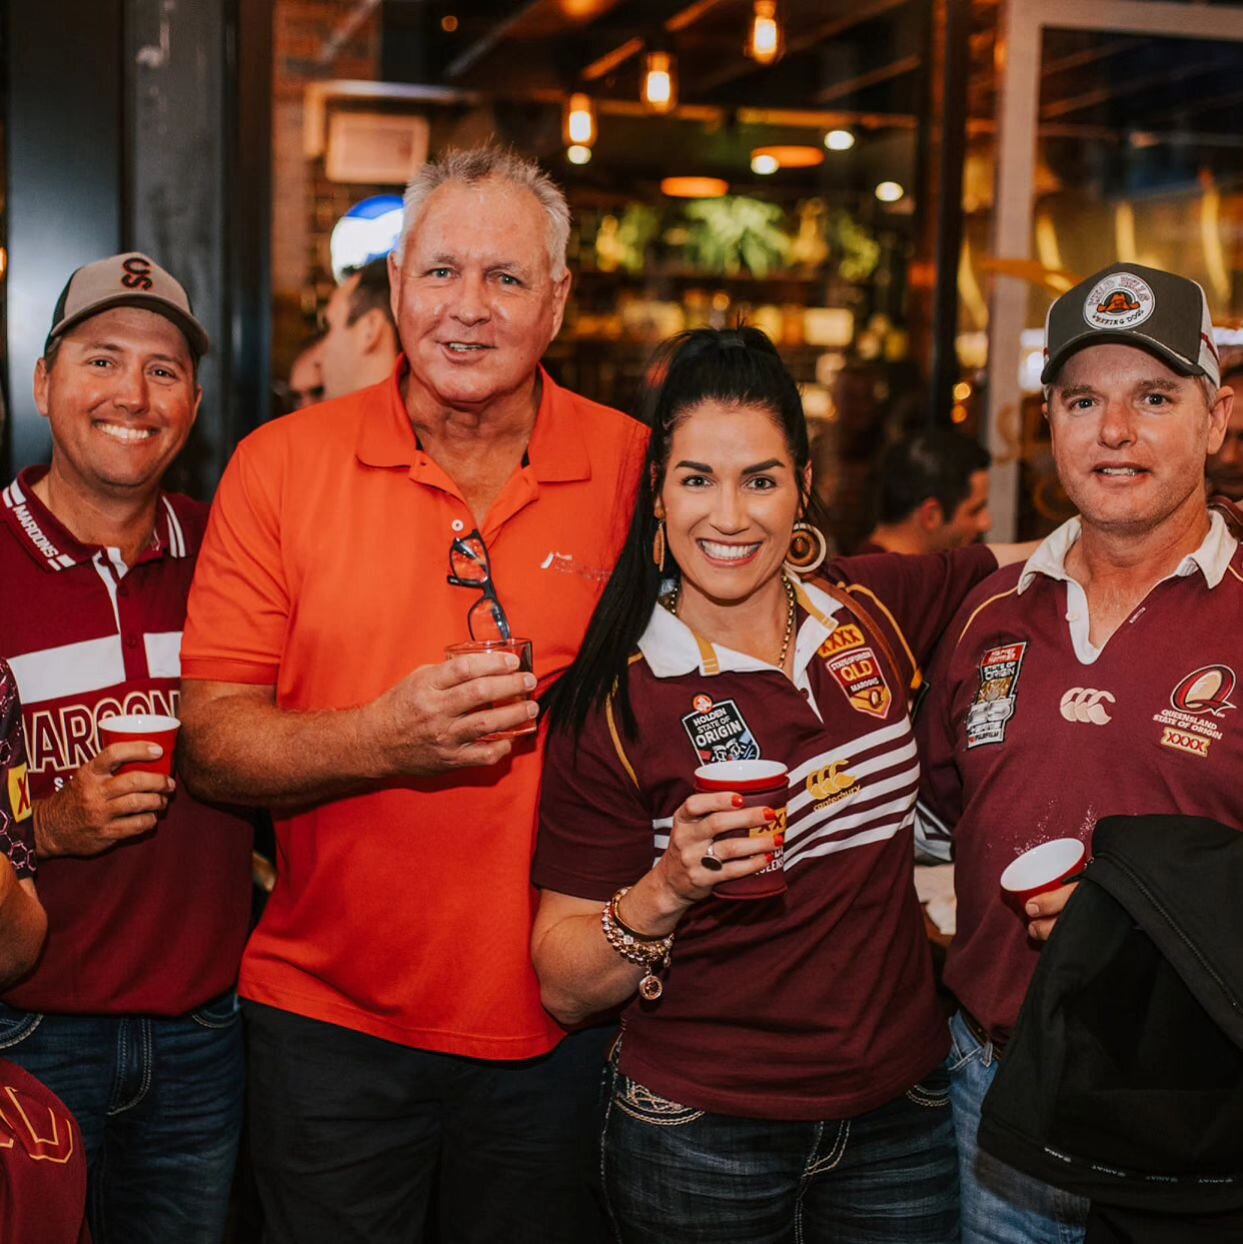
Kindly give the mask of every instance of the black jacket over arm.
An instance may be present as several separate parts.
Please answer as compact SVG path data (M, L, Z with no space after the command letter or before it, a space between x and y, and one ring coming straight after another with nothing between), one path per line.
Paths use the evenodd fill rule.
M1243 1241L1243 832L1200 817L1106 817L1095 827L1093 861L1046 947L994 1084L984 1104L979 1141L988 1152L1037 1177L1093 1200L1089 1241Z

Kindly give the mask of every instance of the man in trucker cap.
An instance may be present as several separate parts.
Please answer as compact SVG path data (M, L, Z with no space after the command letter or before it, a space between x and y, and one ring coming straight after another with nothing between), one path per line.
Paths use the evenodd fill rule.
M1052 304L1046 323L1045 406L1059 479L1079 513L1049 536L1026 563L1002 570L977 587L950 628L930 677L931 689L918 723L924 763L918 829L925 844L954 852L959 927L948 954L944 980L961 1005L951 1022L951 1091L959 1143L964 1243L1081 1240L1087 1203L1008 1167L976 1146L980 1107L1016 1022L1043 943L1076 886L1068 884L1011 908L998 885L1002 870L1024 850L1056 837L1090 840L1097 819L1114 814L1189 813L1243 828L1243 733L1237 675L1243 668L1243 558L1221 515L1206 508L1205 459L1220 446L1234 399L1222 386L1204 291L1190 279L1133 264L1114 264L1079 284Z
M202 398L195 371L209 341L180 283L145 255L130 252L91 263L73 273L61 295L34 379L36 402L52 433L51 465L27 467L5 488L0 513L0 652L12 665L23 703L40 893L50 923L46 947L34 970L1 996L0 1043L5 1056L46 1082L79 1119L88 1163L90 1224L95 1241L216 1241L221 1238L241 1119L243 1084L241 1031L233 986L247 928L251 826L239 816L198 802L172 778L127 767L155 759L155 746L136 740L100 748L98 722L111 715L157 714L176 717L185 603L208 507L161 490L162 477L190 434Z

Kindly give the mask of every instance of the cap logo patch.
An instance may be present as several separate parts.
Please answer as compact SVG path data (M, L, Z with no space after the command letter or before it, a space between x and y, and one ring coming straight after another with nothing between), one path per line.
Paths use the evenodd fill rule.
M124 261L123 266L125 274L121 279L121 283L125 288L147 291L151 290L153 282L150 274L151 270L149 261L145 257L139 256L131 256Z
M1127 272L1117 272L1108 275L1094 285L1085 299L1083 311L1084 319L1090 327L1103 330L1131 329L1147 320L1155 310L1155 298L1149 285L1138 276Z

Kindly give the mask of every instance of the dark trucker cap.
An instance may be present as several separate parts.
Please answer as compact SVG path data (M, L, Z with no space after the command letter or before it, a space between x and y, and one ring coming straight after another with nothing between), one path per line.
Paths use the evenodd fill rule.
M1113 342L1132 345L1155 355L1181 376L1207 376L1215 386L1220 384L1219 359L1212 337L1212 323L1204 291L1196 281L1167 272L1130 263L1117 263L1098 272L1059 297L1049 309L1045 329L1045 364L1041 374L1041 384L1051 384L1068 358L1082 348Z
M181 284L143 253L130 252L109 257L78 268L70 277L56 305L52 325L45 344L45 353L55 338L94 315L118 306L135 306L158 313L173 322L184 334L193 354L198 358L208 352L210 344L207 332L194 315L189 298Z

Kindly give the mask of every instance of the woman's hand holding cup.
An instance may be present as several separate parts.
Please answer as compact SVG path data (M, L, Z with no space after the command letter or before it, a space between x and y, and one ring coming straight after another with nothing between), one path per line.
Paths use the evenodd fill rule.
M709 896L715 886L725 881L752 875L765 869L779 845L775 810L763 806L743 807L741 796L728 792L706 792L690 795L674 814L669 846L655 868L667 888L684 909ZM773 824L771 832L718 840L719 836L730 831L753 831Z

